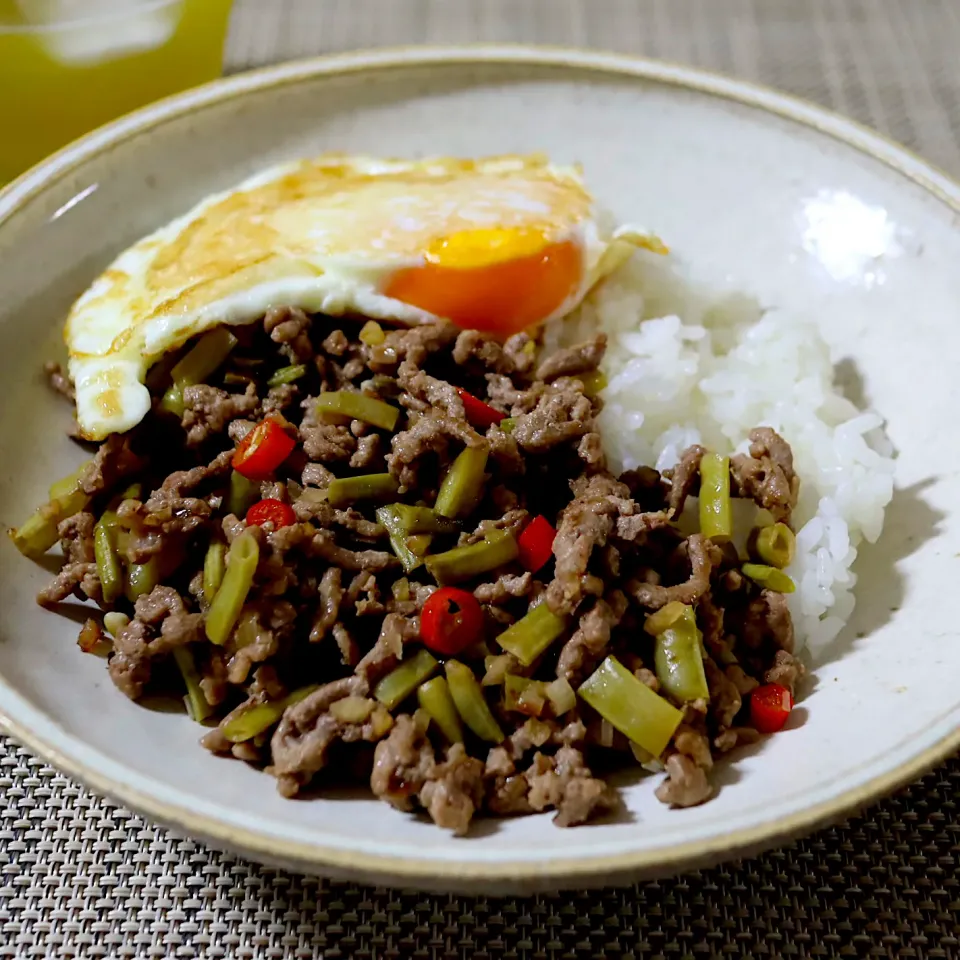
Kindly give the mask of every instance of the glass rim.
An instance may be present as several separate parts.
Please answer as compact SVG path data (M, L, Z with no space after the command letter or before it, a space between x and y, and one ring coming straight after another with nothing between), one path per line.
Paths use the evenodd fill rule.
M129 0L125 0L120 7L94 14L68 16L49 23L37 24L9 23L0 18L0 35L7 34L34 35L53 33L72 28L89 26L112 21L183 3L184 0Z

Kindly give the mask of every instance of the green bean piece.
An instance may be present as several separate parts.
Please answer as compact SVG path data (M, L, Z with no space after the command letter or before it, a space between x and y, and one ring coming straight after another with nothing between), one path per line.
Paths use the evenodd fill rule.
M450 694L458 712L464 723L480 738L488 742L499 743L504 739L504 734L489 708L480 685L470 668L456 660L451 659L444 664Z
M205 628L208 639L214 644L223 645L229 637L236 623L252 584L259 558L259 547L254 534L249 530L245 530L231 544L223 580L206 615Z
M360 420L386 430L394 430L400 411L397 407L361 393L348 391L336 391L334 392L321 392L316 407L318 415L335 419Z
M785 523L779 522L769 526L755 529L751 534L748 543L748 549L752 558L758 562L781 569L785 568L790 565L795 555L796 539L792 530Z
M144 563L129 565L126 572L124 591L126 598L133 603L138 598L151 592L159 582L159 563L156 555Z
M781 593L789 594L795 592L795 585L792 579L780 569L772 566L750 563L744 563L741 568L742 573L759 586Z
M406 546L413 554L419 558L423 558L427 553L432 541L432 536L425 534L420 534L406 537Z
M680 704L700 699L709 699L709 690L704 670L700 631L697 627L695 612L692 607L686 605L679 618L671 625L656 634L654 646L654 663L656 675L664 691Z
M104 628L111 637L116 638L121 630L122 630L130 623L130 618L124 613L117 611L109 611L104 614L103 620Z
M80 470L73 476L74 486L67 493L43 505L18 528L9 530L8 534L19 551L26 556L35 559L43 556L58 540L58 527L61 521L85 509L92 499L77 486ZM67 489L66 480L72 478L65 478L63 489Z
M578 695L615 728L655 757L660 757L682 720L683 713L652 690L630 672L614 657L608 656L599 667L579 688Z
M518 549L516 541L510 532L502 530L493 530L479 543L457 547L445 552L431 556L426 559L427 569L441 586L459 582L487 572L512 561L518 556Z
M92 460L87 460L73 473L52 483L49 488L49 500L52 501L61 499L69 496L78 490L81 476Z
M247 374L231 371L227 371L223 377L224 384L230 386L246 386L252 382L252 378Z
M505 678L504 689L504 707L509 711L521 713L528 716L540 717L547 702L547 683L508 673Z
M671 601L653 613L647 616L644 625L644 630L652 636L656 636L664 630L672 626L684 616L685 610L689 609L686 605L678 601Z
M447 534L456 532L460 527L456 522L442 515L435 510L424 506L415 506L399 503L393 506L401 530L408 535L429 533L434 534Z
M500 421L498 425L501 430L510 435L516 427L517 419L512 417L507 417Z
M318 689L319 685L310 685L295 690L286 697L279 700L253 704L245 703L237 707L220 722L219 728L228 741L235 743L247 741L263 733L279 722L285 710L289 707L301 701Z
M496 638L499 645L518 660L525 666L531 665L564 631L567 623L566 618L558 616L551 611L545 602L541 602Z
M203 596L208 605L212 603L214 598L222 583L224 576L226 547L223 542L214 540L209 544L204 561L202 580L202 588Z
M186 689L186 695L184 699L190 717L198 723L207 719L214 710L207 700L200 685L201 677L197 669L192 651L188 646L176 647L173 652L174 659L182 675Z
M607 377L600 370L595 370L587 373L576 375L574 378L580 380L583 385L584 391L584 395L591 399L595 397L607 386L608 382Z
M397 480L390 473L383 473L333 479L327 488L328 501L333 508L344 507L361 500L381 500L395 495L398 488Z
M203 383L222 365L238 342L235 336L225 327L218 327L202 335L195 345L181 358L171 371L171 380L182 385L193 385Z
M308 367L304 364L297 364L284 367L277 369L267 381L267 386L271 388L287 384L292 383L306 375Z
M419 705L431 718L448 742L458 743L463 741L463 728L446 679L442 676L437 676L418 687L417 692Z
M732 513L730 493L730 481L729 458L715 453L706 453L702 459L700 469L701 481L699 499L700 529L703 536L716 540L729 539L732 535Z
M376 516L379 523L387 529L391 546L400 561L405 572L410 572L420 566L423 562L421 558L411 550L407 543L408 538L404 530L395 504L377 509Z
M165 391L161 398L160 405L161 409L177 417L182 417L185 411L185 404L183 396L183 384L178 382L173 382Z
M235 470L231 473L226 501L226 509L228 514L232 514L242 519L252 505L260 499L260 484L243 476Z
M110 605L119 597L124 585L122 568L117 548L115 527L116 515L113 511L106 511L94 528L94 551L98 577L100 582L103 602Z
M367 345L372 346L381 344L386 340L386 335L382 327L375 320L368 320L361 329L358 336L361 342Z
M434 508L436 512L445 517L452 518L469 514L480 500L481 496L488 453L486 447L466 447L457 457L449 469L441 485Z
M437 660L425 649L420 649L410 658L402 662L388 674L380 680L374 689L374 697L388 709L393 710L410 695L435 672L439 665Z

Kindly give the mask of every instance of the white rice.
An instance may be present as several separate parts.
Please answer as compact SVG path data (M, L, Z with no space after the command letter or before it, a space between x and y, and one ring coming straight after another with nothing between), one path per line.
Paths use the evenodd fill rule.
M674 465L682 449L695 442L721 452L746 451L748 431L757 426L772 426L791 444L801 484L800 504L794 515L798 552L788 571L798 588L789 600L800 644L805 641L814 661L841 630L853 611L856 576L851 568L861 542L877 540L893 490L893 453L878 414L860 410L834 388L834 359L815 322L776 310L762 314L746 301L709 304L688 291L679 291L674 278L642 259L604 283L572 320L548 330L547 337L569 342L598 327L610 336L603 369L608 379L600 421L608 458L614 472L649 463L662 470ZM736 513L748 524L757 518L741 509ZM667 307L676 312L658 316Z

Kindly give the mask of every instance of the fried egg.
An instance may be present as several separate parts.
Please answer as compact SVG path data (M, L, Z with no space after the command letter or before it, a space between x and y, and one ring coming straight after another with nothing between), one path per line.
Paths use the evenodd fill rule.
M272 168L227 191L207 198L186 214L125 250L75 303L64 327L71 375L76 385L77 417L83 436L94 441L135 426L151 408L144 380L151 365L195 336L219 324L237 325L255 322L271 307L292 306L333 315L350 313L407 325L445 318L460 326L506 335L569 313L600 279L622 263L636 245L657 248L657 240L629 226L605 234L578 168L558 166L539 156L403 161L329 154Z

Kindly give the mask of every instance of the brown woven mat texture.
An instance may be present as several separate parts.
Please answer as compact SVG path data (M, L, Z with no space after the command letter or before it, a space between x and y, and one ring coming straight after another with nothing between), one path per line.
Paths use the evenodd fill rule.
M402 893L301 877L224 856L190 840L181 840L77 786L10 741L0 740L0 958L177 958L455 960L568 960L583 958L817 957L960 958L960 758L842 826L753 860L635 888L520 899L459 898ZM236 0L226 64L233 71L300 56L371 46L487 40L599 47L689 63L778 87L854 117L918 151L960 177L960 0Z

